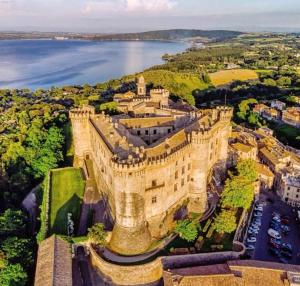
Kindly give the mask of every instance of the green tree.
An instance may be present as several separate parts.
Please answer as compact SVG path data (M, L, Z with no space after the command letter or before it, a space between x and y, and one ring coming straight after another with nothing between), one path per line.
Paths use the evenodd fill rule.
M175 233L176 233L183 239L187 241L193 241L197 238L198 232L197 225L192 220L186 219L185 220L181 220L176 223L175 229Z
M34 261L33 256L33 244L31 240L30 239L26 239L15 237L9 237L2 243L1 248L4 252L5 256L9 263L19 263L25 268L30 268L33 264Z
M277 81L277 85L283 87L290 86L291 84L291 78L284 76L282 77L280 77Z
M234 177L226 180L225 187L221 198L222 206L228 208L241 208L248 209L251 205L252 202L254 198L254 186L247 181L241 177L237 176Z
M247 159L243 160L240 160L237 165L237 168L238 176L242 177L245 180L250 183L254 183L258 178L258 175L256 167L256 162L252 159Z
M215 231L222 234L227 233L231 233L236 230L237 226L235 212L230 210L225 210L223 209L220 214L217 215L214 222L214 227Z
M8 264L1 270L0 271L0 285L3 286L25 286L27 282L28 277L26 273L20 264Z
M15 211L11 209L7 209L1 216L0 214L0 235L4 235L5 236L10 235L14 235L23 234L25 230L26 226L26 218L24 214L20 211Z
M102 223L98 223L88 229L88 238L95 244L99 246L105 246L107 242L106 241L107 236L107 232L105 231L104 226Z
M252 104L256 104L257 102L257 100L253 98L249 98L249 99L244 100L238 105L239 111L237 112L237 116L242 119L245 120L247 116L250 109L249 105Z
M266 78L268 79L264 79L263 84L267 86L273 86L273 87L277 86L277 85L276 81L270 78Z

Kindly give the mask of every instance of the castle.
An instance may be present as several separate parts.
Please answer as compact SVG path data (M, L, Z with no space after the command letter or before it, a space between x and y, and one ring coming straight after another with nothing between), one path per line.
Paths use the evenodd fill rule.
M232 109L225 107L221 107L214 109L198 110L182 103L175 103L170 100L168 91L163 89L151 90L148 95L144 78L139 78L137 86L137 94L131 92L114 97L122 114L113 116L103 114L96 114L95 109L90 106L70 110L70 118L72 123L75 152L75 165L83 167L87 159L92 161L98 190L107 198L115 222L109 246L112 250L121 254L132 255L145 252L149 247L153 239L158 239L166 235L174 225L173 221L177 211L184 205L190 213L203 213L207 207L207 196L206 189L208 177L216 166L222 171L226 170L228 139L231 132L230 122L232 115Z

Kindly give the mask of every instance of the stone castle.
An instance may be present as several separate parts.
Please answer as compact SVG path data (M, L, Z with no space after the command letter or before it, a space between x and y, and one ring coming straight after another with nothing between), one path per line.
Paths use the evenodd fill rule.
M75 166L83 167L88 159L93 165L98 190L107 199L114 222L114 226L109 246L112 250L121 254L132 255L145 252L153 240L165 236L173 226L174 215L184 205L190 213L203 213L207 207L207 196L206 189L208 178L215 168L225 172L228 147L228 139L231 132L230 122L232 115L232 109L224 107L214 109L198 110L182 103L175 103L169 99L169 91L162 89L151 90L148 94L144 78L139 78L137 86L137 93L116 94L114 98L121 115L110 116L103 114L96 114L95 109L89 106L71 110L70 117L72 124L75 149Z

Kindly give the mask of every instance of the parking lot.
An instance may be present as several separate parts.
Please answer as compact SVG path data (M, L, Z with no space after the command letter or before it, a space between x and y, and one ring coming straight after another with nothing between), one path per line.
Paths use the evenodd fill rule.
M251 255L252 259L265 261L280 262L292 264L300 264L300 257L296 257L300 252L300 227L299 223L296 219L296 213L293 212L293 208L283 202L275 195L271 193L266 193L261 195L259 202L263 204L263 209L261 219L261 226L260 226L257 234L253 233L248 235L246 239L252 236L256 238L256 242L250 243L245 244L252 245L256 248L254 250L250 250L247 252ZM287 243L292 246L292 256L293 257L289 258L285 255L280 254L278 256L271 253L270 248L276 248L271 246L269 242L271 237L267 234L272 220L272 213L279 213L281 218L284 217L288 217L289 219L288 226L290 230L287 234L283 234L283 232L279 231L282 237L278 244ZM279 254L282 248L278 247ZM253 214L253 220L256 219L254 218L255 211ZM282 222L278 224L283 225Z

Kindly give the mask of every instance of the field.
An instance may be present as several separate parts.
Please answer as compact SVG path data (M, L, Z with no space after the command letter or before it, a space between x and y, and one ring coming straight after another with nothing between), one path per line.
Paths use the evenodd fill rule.
M224 70L210 74L211 81L214 86L220 86L225 85L237 80L244 81L256 79L258 78L258 76L256 72L252 70L242 69L236 69L234 70Z
M67 214L72 213L75 224L75 231L76 229L76 224L79 220L80 216L81 205L84 193L85 184L80 170L73 168L66 168L64 169L53 170L51 173L50 194L50 218L49 231L52 235L52 233L63 234L67 234Z

